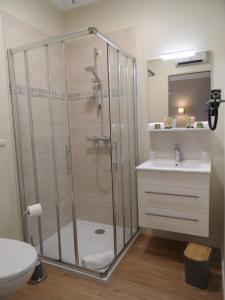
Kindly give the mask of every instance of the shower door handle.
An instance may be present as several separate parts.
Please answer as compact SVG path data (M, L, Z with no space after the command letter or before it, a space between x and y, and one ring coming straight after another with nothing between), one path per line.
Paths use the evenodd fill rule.
M117 170L118 168L118 148L117 143L116 141L113 145L112 143L112 165L113 169Z
M67 174L69 175L72 170L72 166L71 155L71 150L69 146L67 145L65 145L66 162L67 170Z

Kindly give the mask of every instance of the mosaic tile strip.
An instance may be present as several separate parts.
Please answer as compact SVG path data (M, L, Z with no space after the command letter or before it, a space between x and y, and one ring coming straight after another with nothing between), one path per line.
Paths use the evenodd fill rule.
M90 101L90 99L94 98L94 94L93 91L85 92L77 92L77 91L68 94L68 100L71 101ZM43 99L48 99L49 95L47 89L46 89L31 87L30 90L31 97ZM65 101L65 94L61 92L58 92L53 90L52 92L51 90L51 97L54 101L55 100ZM27 91L26 86L17 85L16 88L16 95L21 96L25 96L27 95ZM112 88L111 93L112 98L118 97L119 95L121 96L126 96L125 89L120 89L120 91L118 94L118 89L113 89ZM108 90L103 90L103 99L108 99L109 95L108 94Z
M25 96L26 94L26 87L25 86L17 85L16 85L16 87L15 91L16 95L21 96Z
M30 90L31 97L39 98L44 99L48 99L49 95L48 90L46 89L31 87ZM52 92L51 90L51 98L55 100L59 100L64 101L65 99L65 94L61 92L57 92L53 90ZM17 96L25 96L27 95L27 91L26 86L17 85L16 87L16 91L15 91Z
M73 92L68 95L68 100L71 101L88 101L93 98L94 98L94 93L92 92ZM108 91L103 91L103 98L106 99L108 98Z

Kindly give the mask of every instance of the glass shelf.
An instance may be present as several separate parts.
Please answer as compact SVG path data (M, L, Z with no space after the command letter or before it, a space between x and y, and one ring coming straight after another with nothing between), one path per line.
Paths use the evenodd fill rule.
M210 129L208 128L192 128L178 127L178 128L162 129L149 129L148 127L148 131L151 132L186 132L190 131L192 132L197 131L195 132L204 131L210 131Z

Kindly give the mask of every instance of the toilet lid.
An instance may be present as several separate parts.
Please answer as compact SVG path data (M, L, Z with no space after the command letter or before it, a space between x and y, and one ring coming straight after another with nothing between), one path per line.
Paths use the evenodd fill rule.
M26 271L30 269L37 259L37 253L35 249L30 245L26 243L19 241L10 239L0 238L0 281L6 279L19 276Z

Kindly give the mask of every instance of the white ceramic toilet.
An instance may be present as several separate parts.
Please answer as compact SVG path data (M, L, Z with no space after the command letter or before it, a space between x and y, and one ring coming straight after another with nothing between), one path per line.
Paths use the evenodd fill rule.
M26 243L19 241L10 239L0 238L0 299L2 299L6 296L14 292L19 289L29 280L32 275L34 271L37 260L37 253L35 249L30 245Z

